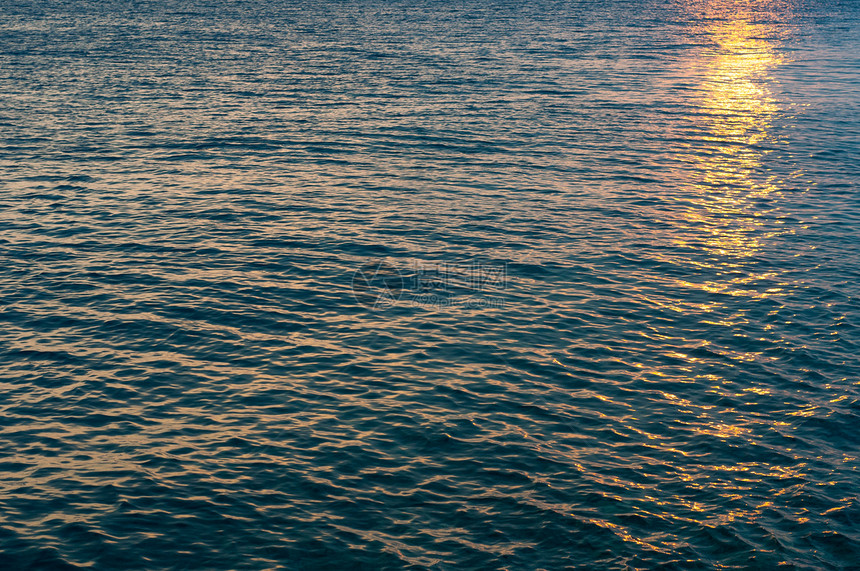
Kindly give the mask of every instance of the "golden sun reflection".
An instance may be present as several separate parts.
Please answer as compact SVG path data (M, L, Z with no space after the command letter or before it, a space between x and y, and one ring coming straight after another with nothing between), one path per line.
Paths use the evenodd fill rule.
M688 184L693 189L692 208L688 208L681 224L689 230L685 234L703 246L711 254L720 258L726 267L738 267L740 259L751 256L761 249L762 225L758 218L766 213L757 206L763 199L777 190L777 183L764 167L763 162L773 122L780 109L768 89L768 72L782 61L773 44L774 31L763 24L753 23L753 18L732 7L716 6L723 12L708 20L714 22L705 30L715 44L696 65L698 75L703 78L699 87L703 94L693 120L696 134L686 151L679 158L693 167ZM725 19L725 13L734 13L733 19Z
M652 307L690 315L707 328L728 336L751 317L722 296L700 295L716 293L753 299L783 295L782 270L769 264L765 270L756 260L769 256L775 237L790 230L780 224L778 199L787 182L771 170L769 152L781 146L777 134L784 124L786 101L777 100L774 71L785 62L780 49L783 21L790 17L790 4L774 0L749 0L743 3L724 0L690 0L701 26L689 32L707 39L707 47L696 54L682 78L696 89L684 127L685 147L672 152L680 164L668 211L677 249L665 254L670 262L690 268L690 278L669 277L673 287L696 295L677 295L674 290L641 295ZM716 374L697 374L708 355L718 354L728 367L741 371L751 362L765 363L775 357L763 353L755 343L724 343L719 340L686 338L684 345L677 345L670 332L657 325L639 334L661 350L662 364L638 363L638 377L653 388L651 399L677 418L672 427L699 442L738 446L759 440L764 432L774 428L730 406L707 404L683 398L684 383L693 383L718 396L748 404L773 398L770 388L753 382L749 388ZM689 467L700 451L685 451L679 478L691 489L698 487L702 474L717 475L711 486L732 509L688 501L682 496L654 500L653 504L685 508L677 518L717 527L738 519L753 520L770 507L766 502L745 503L746 485L770 477L803 477L803 465L784 467L764 463L722 467L705 463ZM649 444L667 451L672 439L649 439ZM663 390L671 382L677 383L678 391Z

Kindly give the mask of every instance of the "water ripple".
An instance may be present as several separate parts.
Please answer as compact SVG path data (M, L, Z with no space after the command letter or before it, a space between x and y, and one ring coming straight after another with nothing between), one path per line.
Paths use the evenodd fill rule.
M0 564L5 568L356 568L643 569L853 568L858 558L858 314L856 49L859 15L853 3L807 0L494 3L366 2L286 4L158 1L132 7L111 3L42 4L13 0L0 7L0 134L0 244L1 400L0 447Z

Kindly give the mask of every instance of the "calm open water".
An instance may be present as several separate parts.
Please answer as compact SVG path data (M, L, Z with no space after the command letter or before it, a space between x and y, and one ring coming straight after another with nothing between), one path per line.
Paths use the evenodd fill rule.
M360 1L164 0L125 2L4 0L0 6L0 443L0 567L7 569L771 569L860 569L860 194L860 2L849 0Z

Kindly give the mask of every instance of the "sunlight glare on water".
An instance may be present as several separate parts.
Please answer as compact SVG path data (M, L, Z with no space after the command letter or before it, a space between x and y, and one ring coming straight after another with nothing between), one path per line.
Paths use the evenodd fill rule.
M860 4L841 0L624 0L518 3L353 0L286 3L223 0L41 3L11 0L0 5L0 328L0 444L0 566L4 569L334 569L689 569L852 568L858 556L858 327L860 131Z

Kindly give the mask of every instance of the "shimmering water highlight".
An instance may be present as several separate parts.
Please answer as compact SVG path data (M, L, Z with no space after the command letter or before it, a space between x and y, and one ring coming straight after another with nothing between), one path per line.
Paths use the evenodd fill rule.
M421 0L282 3L262 1L41 2L13 0L0 4L0 297L2 412L0 419L0 564L5 569L810 569L856 569L860 558L858 488L859 250L860 3L834 0L622 0L525 3Z

